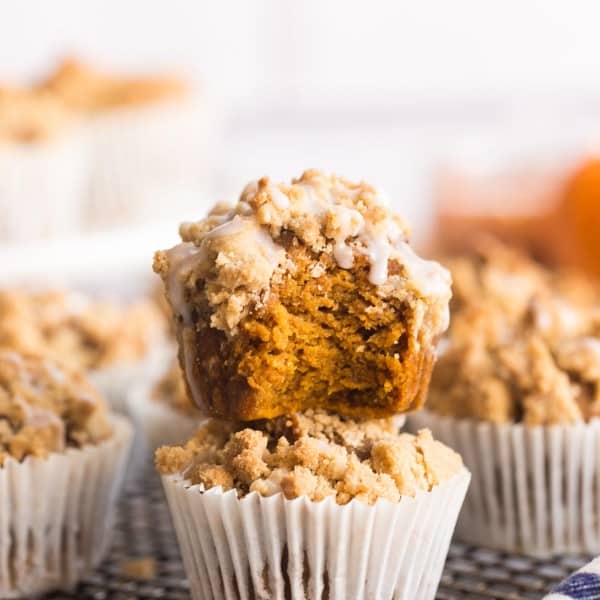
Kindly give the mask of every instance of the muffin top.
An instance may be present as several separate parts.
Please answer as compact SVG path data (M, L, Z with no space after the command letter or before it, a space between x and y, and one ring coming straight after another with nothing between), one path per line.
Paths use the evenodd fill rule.
M63 369L49 359L37 357L24 357L14 352L0 349L0 467L10 457L22 462L27 456L43 458L54 452L62 452L68 447L81 447L87 444L95 444L111 436L112 430L104 401L83 375Z
M152 398L157 401L164 403L179 412L196 416L200 413L197 408L191 401L187 392L184 378L178 361L174 360L172 365L156 384L152 391Z
M68 59L63 62L51 76L40 85L39 89L50 93L59 98L68 106L74 110L94 113L119 108L140 106L183 97L188 93L187 85L180 79L173 77L132 77L118 76L101 72L76 60Z
M393 419L356 421L320 411L310 411L244 425L210 419L203 424L192 439L183 446L160 448L156 454L156 465L162 474L182 473L192 484L202 484L205 489L221 486L223 490L236 489L240 497L254 491L265 497L282 492L288 500L303 496L317 502L331 495L339 505L355 500L372 505L380 498L397 503L402 496L414 496L420 491L428 491L457 474L462 469L462 461L459 455L434 439L428 430L421 431L415 436L406 433L398 434Z
M452 319L446 346L434 370L427 407L441 414L495 422L523 422L530 425L545 425L576 422L600 416L600 309L598 287L577 273L556 273L548 270L516 251L489 240L480 242L477 252L449 260L454 283L454 296L451 306Z
M43 142L53 139L66 128L72 119L71 113L64 106L61 101L47 93L35 93L24 89L0 88L0 143L30 144Z
M342 269L352 269L367 260L369 267L369 280L382 298L411 295L424 300L434 310L430 334L435 338L448 326L448 302L451 294L449 273L436 262L423 260L415 254L407 242L409 230L407 223L391 211L382 192L364 182L356 183L316 170L309 170L289 184L275 184L265 177L247 185L234 208L219 203L206 218L194 223L185 223L179 228L183 243L168 251L156 253L154 268L164 280L171 305L183 316L189 313L185 304L185 290L200 279L213 312L211 326L234 336L239 322L254 308L264 305L273 282L280 280L297 267L286 249L299 244L321 259L312 266L312 277L319 278L328 267L323 263L329 257Z
M152 301L140 301L127 307L122 307L106 301L93 301L83 295L58 291L30 292L13 289L0 290L0 348L8 348L26 354L49 356L70 368L88 370L105 368L113 365L140 360L161 340L166 328L164 317Z

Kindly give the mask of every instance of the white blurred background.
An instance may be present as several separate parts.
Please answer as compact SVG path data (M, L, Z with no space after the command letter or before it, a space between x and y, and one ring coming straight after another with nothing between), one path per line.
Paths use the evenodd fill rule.
M600 4L593 1L542 0L490 2L471 0L404 2L356 2L345 0L234 0L219 2L116 0L54 0L50 2L23 0L4 5L0 24L0 77L7 81L27 81L48 71L64 54L73 54L111 69L150 71L175 68L200 81L208 96L217 132L210 153L210 197L198 199L198 211L189 218L200 217L211 199L235 196L247 180L266 174L278 179L298 174L305 168L314 166L338 172L350 178L366 178L386 189L398 208L414 221L417 231L426 231L431 210L430 197L431 174L438 165L467 159L471 164L566 153L595 144L600 137L600 37L597 32Z

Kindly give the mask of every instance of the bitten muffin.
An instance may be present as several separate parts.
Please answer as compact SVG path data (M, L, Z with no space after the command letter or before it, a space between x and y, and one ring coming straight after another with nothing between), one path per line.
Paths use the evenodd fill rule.
M451 308L451 328L434 373L426 408L408 419L411 429L430 428L439 439L459 451L474 477L457 530L457 536L467 542L538 555L600 551L600 525L595 507L600 506L596 481L600 474L596 448L600 445L600 313L598 288L580 275L550 272L512 249L487 241L474 254L450 260L455 294Z
M451 277L439 264L419 258L407 244L408 225L390 211L381 193L367 183L355 183L317 171L308 171L290 184L272 184L267 177L248 185L233 209L218 204L204 220L181 225L182 244L155 255L154 268L162 277L175 320L182 367L191 398L203 410L216 417L245 420L273 417L309 408L325 408L331 412L362 417L381 417L418 408L424 399L434 361L437 341L447 327Z
M359 422L320 411L309 410L286 417L243 424L209 419L186 445L160 448L155 455L179 538L193 598L245 597L378 598L383 597L434 598L454 525L470 478L458 454L433 439L429 431L420 431L418 435L398 434L392 418Z
M108 413L104 401L83 375L66 370L47 358L27 357L0 349L0 505L2 509L2 522L0 526L0 597L28 597L52 589L69 587L101 561L108 546L115 501L122 481L133 430L127 422Z

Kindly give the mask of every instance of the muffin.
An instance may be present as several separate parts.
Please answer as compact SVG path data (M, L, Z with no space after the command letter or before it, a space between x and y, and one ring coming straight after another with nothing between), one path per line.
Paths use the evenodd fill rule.
M70 368L87 372L110 402L113 408L123 410L126 399L126 394L133 383L153 372L170 352L167 341L166 320L152 301L140 301L124 307L108 301L98 301L74 292L52 291L29 291L18 289L0 289L0 348L10 348L22 353L49 356Z
M22 89L0 88L0 170L3 174L0 180L0 241L21 242L45 238L72 235L78 230L80 201L85 191L86 157L83 141L76 131L73 114L59 101L48 94L38 94Z
M40 89L60 99L73 111L85 117L92 155L88 202L84 221L90 229L152 220L156 222L185 210L204 188L207 138L207 106L183 79L172 76L125 76L102 72L81 62L67 59L40 85Z
M350 598L377 597L434 598L454 526L470 478L459 456L423 431L416 436L398 433L391 418L361 422L319 411L308 410L294 415L249 423L237 423L208 419L186 445L158 449L156 457L178 536L193 598L239 597Z
M12 351L0 350L0 506L2 510L0 529L0 597L5 598L28 598L51 589L69 588L100 563L108 547L115 502L123 477L133 430L125 420L109 414L101 397L82 375L67 370L46 358L24 357Z
M180 226L181 244L155 255L154 270L161 275L175 319L180 361L192 400L207 414L228 419L255 420L316 408L362 418L382 417L418 408L424 400L439 338L447 327L451 277L439 264L418 258L407 242L408 225L388 208L384 196L368 183L355 183L314 170L289 184L272 184L267 177L247 185L233 209L219 203L205 219Z
M192 436L202 419L201 413L189 398L182 374L177 359L157 381L140 381L136 386L132 388L128 396L127 409L136 424L136 428L142 435L142 444L145 450L149 448L152 452L160 446L182 443Z
M596 458L600 442L600 314L597 288L583 277L549 272L513 250L487 241L474 254L450 261L454 284L451 325L446 345L433 374L426 410L408 417L413 430L428 426L438 438L461 453L474 478L456 534L464 541L511 551L540 555L570 552L598 552L600 548L599 493L596 482L600 477L600 463Z

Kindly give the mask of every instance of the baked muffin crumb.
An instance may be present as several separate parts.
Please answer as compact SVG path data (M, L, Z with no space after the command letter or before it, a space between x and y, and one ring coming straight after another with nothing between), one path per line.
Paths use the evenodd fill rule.
M380 497L395 503L403 496L414 496L420 491L429 491L454 475L463 467L460 456L433 438L428 430L420 431L416 436L396 432L392 419L357 421L321 411L310 410L295 415L247 424L237 424L211 419L201 426L193 438L182 447L161 447L156 454L157 469L164 474L182 473L193 485L202 485L207 489L220 486L224 491L236 489L240 497L252 492L265 496L281 493L288 499L304 496L313 501L319 501L331 495L339 505L355 499L367 504L374 504Z

